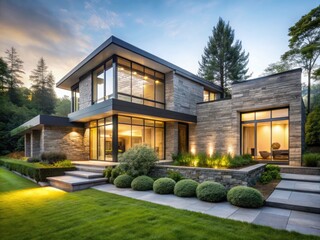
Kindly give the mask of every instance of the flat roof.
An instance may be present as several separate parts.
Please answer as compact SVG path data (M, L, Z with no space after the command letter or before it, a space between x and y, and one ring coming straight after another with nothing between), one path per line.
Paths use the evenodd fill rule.
M200 77L181 68L171 63L145 51L130 44L118 38L112 36L103 43L83 60L62 78L56 85L59 88L70 90L71 87L78 82L80 77L84 75L111 56L115 54L128 59L162 72L167 73L173 71L177 74L189 79L202 85L207 89L219 92L223 92L222 91L221 87Z

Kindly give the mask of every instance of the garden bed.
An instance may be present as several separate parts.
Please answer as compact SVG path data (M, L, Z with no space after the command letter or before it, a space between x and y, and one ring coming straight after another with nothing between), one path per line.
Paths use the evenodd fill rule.
M75 167L57 167L40 163L29 163L25 161L21 160L6 158L0 158L0 166L2 166L10 170L10 171L14 171L19 173L25 176L27 176L33 179L37 182L42 182L47 181L46 178L55 176L64 175L65 170L66 171L70 171L75 170Z

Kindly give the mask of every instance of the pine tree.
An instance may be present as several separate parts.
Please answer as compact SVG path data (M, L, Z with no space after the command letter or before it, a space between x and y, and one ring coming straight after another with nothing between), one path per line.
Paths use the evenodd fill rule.
M5 53L8 55L5 57L7 65L8 65L9 73L8 85L9 89L13 89L14 88L19 87L24 84L23 83L21 80L21 74L24 74L23 67L23 61L20 59L16 50L14 47L9 48L11 49L7 49Z
M3 93L8 87L9 76L9 72L7 64L1 57L0 59L0 92Z
M234 41L234 30L230 26L228 22L227 25L221 17L216 25L213 29L212 34L209 38L207 45L204 50L204 54L202 55L202 59L199 63L199 75L209 81L214 82L222 87L224 91L224 96L229 95L230 91L229 87L232 82L247 79L249 76L246 75L248 71L247 67L249 54L245 53L242 49L242 43L238 40Z
M32 101L35 107L40 114L53 114L54 112L56 97L54 89L54 78L52 72L48 73L48 68L43 58L40 58L37 65L37 68L33 70L31 76L30 74L30 79L33 83L31 87L33 91Z

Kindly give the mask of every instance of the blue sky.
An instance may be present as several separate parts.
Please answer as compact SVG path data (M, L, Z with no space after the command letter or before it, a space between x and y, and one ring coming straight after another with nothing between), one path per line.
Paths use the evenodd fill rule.
M110 36L114 35L132 44L196 74L198 70L198 63L214 26L220 17L229 22L231 26L235 31L235 37L242 41L243 49L250 54L248 68L253 77L259 77L268 64L278 61L280 57L288 48L288 28L298 21L302 15L306 14L313 8L319 5L319 1L309 0L220 0L210 1L168 0L164 1L156 0L143 1L135 0L117 0L113 1L91 0L82 1L78 0L30 0L12 1L0 0L0 56L4 56L4 51L14 45L24 62L24 81L27 86L31 85L28 80L31 71L36 65L39 58L43 56L49 67L53 72L57 81ZM58 91L59 96L68 92Z

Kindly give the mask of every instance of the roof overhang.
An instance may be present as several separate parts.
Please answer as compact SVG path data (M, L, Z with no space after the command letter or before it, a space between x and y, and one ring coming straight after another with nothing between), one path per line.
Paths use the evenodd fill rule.
M16 128L11 131L11 135L21 135L32 131L33 130L41 130L43 126L47 126L68 127L73 127L80 128L84 126L82 123L71 123L67 117L63 117L44 115L39 115L35 117Z
M96 49L75 67L59 81L56 85L59 88L70 90L72 86L78 82L80 77L84 75L113 55L117 55L149 67L160 72L165 73L172 71L204 86L208 89L214 91L218 92L222 92L221 87L216 85L201 78L179 67L160 58L134 46L124 41L113 36L112 36Z
M99 103L78 111L69 114L68 117L71 122L86 122L97 119L110 116L115 114L119 114L129 116L133 116L162 121L177 121L189 123L197 123L197 117L193 115L186 114L173 111L156 108L134 103L124 101L116 99L110 99L103 102Z

